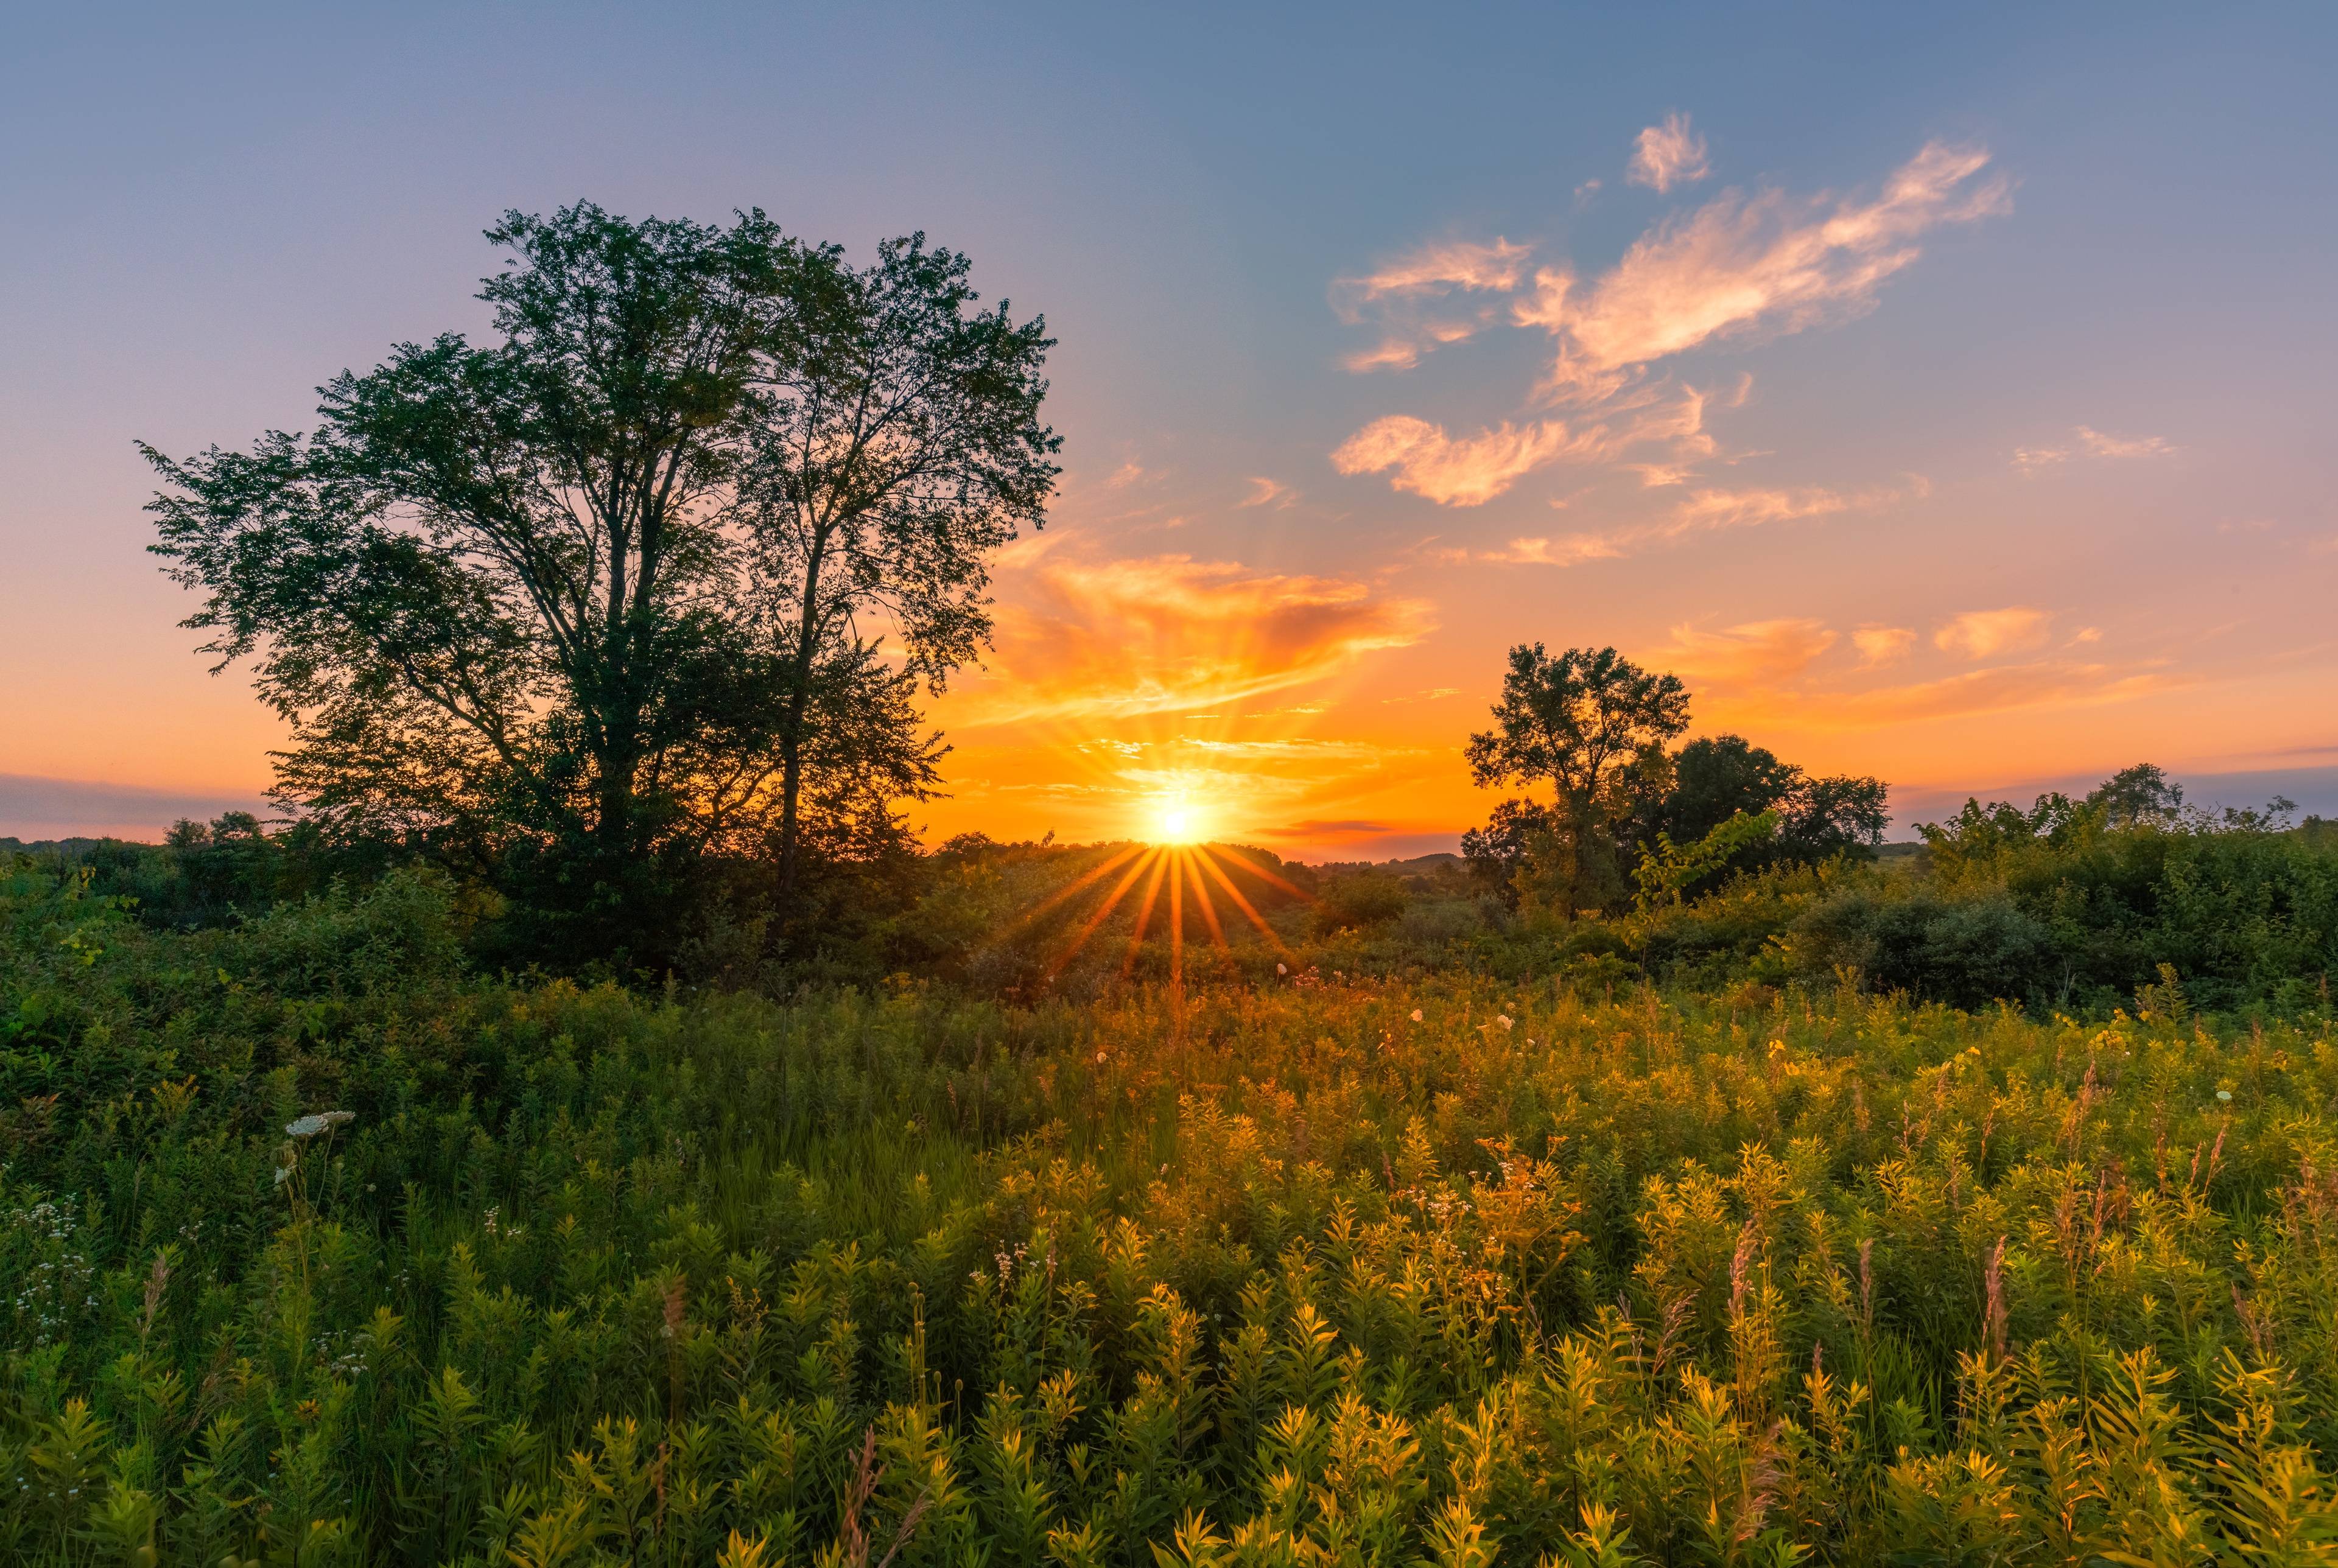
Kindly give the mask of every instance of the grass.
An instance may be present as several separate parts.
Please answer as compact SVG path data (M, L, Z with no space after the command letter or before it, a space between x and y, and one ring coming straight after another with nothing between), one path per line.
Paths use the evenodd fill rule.
M233 932L146 933L70 885L25 873L0 886L0 1285L13 1315L0 1367L0 1557L11 1563L2310 1563L2338 1553L2330 1462L2338 1423L2338 1063L2326 1011L2254 1020L2197 1015L2174 983L2097 1017L1921 1006L1841 986L1667 993L1449 972L1374 981L1306 971L1010 1008L913 984L773 1001L479 980L463 973L444 897L411 878L287 908ZM329 1110L352 1119L304 1137L286 1127Z

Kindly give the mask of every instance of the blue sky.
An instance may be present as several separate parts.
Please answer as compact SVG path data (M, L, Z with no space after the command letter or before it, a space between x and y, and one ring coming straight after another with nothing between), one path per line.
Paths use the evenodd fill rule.
M15 20L1 93L0 539L13 611L0 628L0 774L93 782L89 822L146 797L244 798L264 786L277 730L234 675L209 678L149 557L133 436L180 451L307 421L316 384L402 339L481 322L469 291L493 260L477 234L500 211L590 198L617 211L718 217L744 205L851 250L914 228L972 254L981 287L1048 316L1067 476L1056 525L1002 565L999 654L939 710L958 746L939 825L1097 832L1171 786L1241 799L1233 828L1328 853L1439 843L1483 813L1456 760L1512 641L1610 643L1689 674L1704 728L1736 728L1813 767L1884 773L1911 799L2099 773L2147 755L2199 776L2338 765L2328 602L2338 567L2327 418L2337 120L2327 108L2338 15L2323 6L1306 8L399 7L64 7ZM1704 294L1847 213L1897 224L1888 240L1826 253L1814 283L1680 349L1621 361L1622 389L1554 388L1554 358L1614 340L1630 255L1675 246L1644 309L1677 311L1688 264ZM1672 117L1703 172L1633 183L1639 139ZM1635 447L1586 439L1702 397L1695 436ZM1889 191L1931 148L1980 157L1971 172L1895 206ZM1572 278L1567 331L1528 323L1546 273ZM1443 331L1410 368L1349 368L1382 343ZM1460 285L1421 257L1497 257L1499 286ZM1508 429L1527 447L1501 464L1478 436Z

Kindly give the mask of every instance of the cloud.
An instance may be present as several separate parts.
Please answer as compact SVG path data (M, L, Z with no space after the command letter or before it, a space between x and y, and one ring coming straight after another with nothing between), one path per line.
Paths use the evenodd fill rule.
M1579 534L1557 539L1541 537L1513 539L1507 549L1479 557L1488 561L1568 566L1594 560L1611 559L1698 533L1752 527L1878 505L1900 498L1900 491L1875 491L1850 496L1827 489L1814 487L1799 489L1695 490L1663 517L1600 533Z
M1653 657L1665 668L1724 685L1776 685L1798 677L1839 642L1839 635L1814 618L1785 618L1744 623L1709 632L1685 624L1672 628L1672 642Z
M1287 509L1300 499L1298 491L1268 477L1253 475L1247 480L1252 488L1252 493L1235 505L1238 510L1266 506L1278 510Z
M2114 436L2081 425L2076 432L2091 455L2108 457L2125 457L2165 455L2177 449L2164 437L2156 436L2130 438Z
M1195 710L1240 701L1328 676L1368 652L1415 643L1433 626L1429 605L1419 601L1379 594L1365 583L1343 578L1253 573L1238 564L1165 555L1104 563L1043 559L999 613L996 656L955 722L987 724L1045 717L1113 717Z
M2073 428L2077 445L2015 448L2013 464L2027 475L2047 466L2066 462L2075 455L2114 459L2169 455L2180 449L2162 436L2133 437L2116 436L2083 425Z
M1983 178L1989 156L1983 149L1930 143L1891 175L1875 200L1796 198L1773 189L1747 197L1733 191L1643 235L1610 271L1586 289L1565 267L1537 270L1531 294L1513 307L1519 324L1541 327L1559 341L1550 387L1577 396L1611 396L1640 366L1713 342L1792 332L1869 309L1881 283L1919 259L1920 236L1945 225L1966 222L2009 211L2009 184L2001 176Z
M1913 629L1870 623L1858 627L1852 633L1852 643L1860 656L1862 667L1873 668L1896 662L1904 658L1914 643L1917 634Z
M1381 320L1385 335L1376 346L1347 356L1342 363L1353 372L1411 368L1422 355L1446 344L1468 338L1497 318L1493 304L1470 305L1454 300L1456 295L1508 293L1518 287L1531 248L1498 238L1491 241L1442 240L1425 245L1362 276L1337 279L1331 287L1331 307L1341 320L1353 325L1371 317Z
M1971 671L1941 680L1830 696L1822 703L1805 704L1810 718L1827 728L1855 729L1879 724L1948 718L2048 705L2089 705L2121 701L2167 690L2179 682L2152 671L2120 671L2104 664L2051 661Z
M1580 446L1563 424L1551 420L1515 428L1508 422L1470 438L1450 438L1443 428L1410 416L1389 416L1365 426L1331 455L1335 469L1348 475L1395 470L1392 485L1443 505L1477 506L1500 495L1522 476Z
M1531 248L1498 238L1489 243L1453 240L1430 242L1363 276L1339 279L1332 285L1335 303L1351 309L1389 298L1442 295L1457 289L1508 291L1517 286Z
M1639 133L1627 174L1628 182L1651 187L1660 192L1669 192L1675 185L1692 183L1705 177L1709 171L1706 145L1703 138L1691 133L1687 116L1676 113L1668 114L1661 124L1647 127Z
M1939 649L1974 661L1992 658L2000 653L2034 648L2044 642L2050 615L2046 612L2027 606L2013 606L1997 610L1970 612L1956 616L1937 629L1932 641Z

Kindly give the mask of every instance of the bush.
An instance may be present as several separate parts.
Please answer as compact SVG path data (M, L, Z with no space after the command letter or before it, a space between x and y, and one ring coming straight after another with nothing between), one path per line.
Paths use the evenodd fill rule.
M1327 935L1344 930L1367 930L1388 924L1402 916L1411 901L1411 890L1403 879L1380 872L1367 870L1346 874L1328 880L1319 893L1313 908L1312 924L1317 935Z

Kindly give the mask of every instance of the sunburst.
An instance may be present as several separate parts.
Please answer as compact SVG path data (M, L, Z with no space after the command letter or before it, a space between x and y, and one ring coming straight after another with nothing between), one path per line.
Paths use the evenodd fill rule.
M1231 946L1213 888L1213 884L1272 950L1289 957L1289 946L1239 885L1237 877L1250 877L1306 901L1311 896L1287 879L1248 858L1217 846L1180 838L1199 818L1183 814L1191 808L1165 808L1155 817L1159 836L1152 841L1121 848L1025 914L1026 922L1062 906L1113 878L1048 961L1045 976L1052 982L1134 894L1135 915L1119 967L1123 977L1130 973L1147 937L1165 918L1172 985L1181 990L1185 970L1185 906L1189 892L1210 945L1220 951Z

